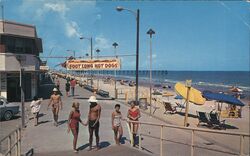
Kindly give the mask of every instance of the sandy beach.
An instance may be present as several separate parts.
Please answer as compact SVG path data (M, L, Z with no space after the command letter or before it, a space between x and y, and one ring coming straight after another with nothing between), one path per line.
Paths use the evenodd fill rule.
M172 96L152 95L152 98L154 98L158 101L152 101L152 107L151 111L153 116L166 122L176 125L183 126L184 124L185 108L177 107L176 103L182 104L186 101L182 100L178 100L174 98L177 95L173 89L174 88L169 88L160 90L165 94L171 95ZM249 133L249 106L246 100L242 102L246 105L242 109L242 118L225 118L221 117L220 120L224 120L227 127L226 131L240 132L244 132ZM196 105L192 103L189 104L189 113L188 122L190 127L197 127L198 123L197 112L195 111L200 111L208 113L215 109L216 110L218 105L217 105L216 101L206 101L204 105ZM118 94L118 100L126 103L129 101L134 100L135 95L135 87L132 87L127 84L122 85L117 81L116 85ZM96 80L98 79L93 79L93 87L108 91L111 97L115 97L115 81L113 80L106 82L102 79ZM146 98L149 104L149 87L143 86L139 86L139 98ZM172 107L176 107L176 113L170 114L172 113L164 113L165 109L163 103L163 102L167 102L171 103ZM78 77L74 77L81 82L87 81L87 78ZM146 110L141 110L145 113L150 114L150 107L148 106ZM222 110L225 110L228 105L226 102L222 106ZM153 115L154 109L155 111ZM206 128L208 127L203 127Z

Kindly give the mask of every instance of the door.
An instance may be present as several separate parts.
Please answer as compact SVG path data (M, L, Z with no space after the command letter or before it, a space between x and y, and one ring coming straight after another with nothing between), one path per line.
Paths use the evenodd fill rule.
M7 78L7 101L12 102L16 102L21 100L20 82L19 77L17 76L12 75L8 75Z

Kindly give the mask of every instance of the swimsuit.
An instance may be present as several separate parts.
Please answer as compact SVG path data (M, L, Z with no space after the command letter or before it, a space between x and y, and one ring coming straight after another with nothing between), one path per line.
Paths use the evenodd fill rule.
M129 115L134 118L138 117L139 113L139 111L137 110L133 111L129 110ZM131 120L133 120L132 118Z
M79 127L80 117L81 115L79 109L78 111L74 111L71 116L70 124L69 125L71 129L78 129Z
M114 118L114 126L118 127L121 126L121 117L123 117L119 114L120 115L115 115Z
M96 123L96 120L89 120L89 128L96 129L99 128L100 124L99 124L99 121ZM96 123L96 124L95 123ZM95 125L94 125L95 124Z
M59 107L59 103L53 103L52 106L52 108L58 108Z

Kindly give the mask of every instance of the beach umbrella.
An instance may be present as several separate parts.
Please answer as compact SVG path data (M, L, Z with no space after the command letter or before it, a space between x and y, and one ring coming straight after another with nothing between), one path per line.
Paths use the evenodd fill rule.
M205 103L205 99L202 97L202 93L198 90L192 87L190 87L189 96L189 101L197 105L203 105ZM175 87L175 91L176 91L178 95L182 96L183 98L187 100L187 98L188 86L187 88L184 84L177 82L179 83L176 83Z
M184 120L184 126L188 126L188 116L189 106L189 102L191 102L198 105L202 105L205 103L205 99L202 96L201 92L198 90L192 87L191 86L191 82L193 81L189 80L186 80L186 85L183 84L179 82L175 84L175 90L177 93L177 94L182 96L186 101L185 117Z
M205 97L205 98L210 100L214 100L227 103L233 105L240 106L244 106L245 104L241 102L241 101L234 97L233 96L222 93L214 93L210 91L203 91L203 97Z

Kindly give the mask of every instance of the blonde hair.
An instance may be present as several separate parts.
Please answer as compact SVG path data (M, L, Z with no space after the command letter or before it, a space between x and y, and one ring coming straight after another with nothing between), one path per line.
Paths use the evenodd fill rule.
M73 102L72 107L72 108L76 108L74 109L79 108L79 104L80 106L79 102Z

